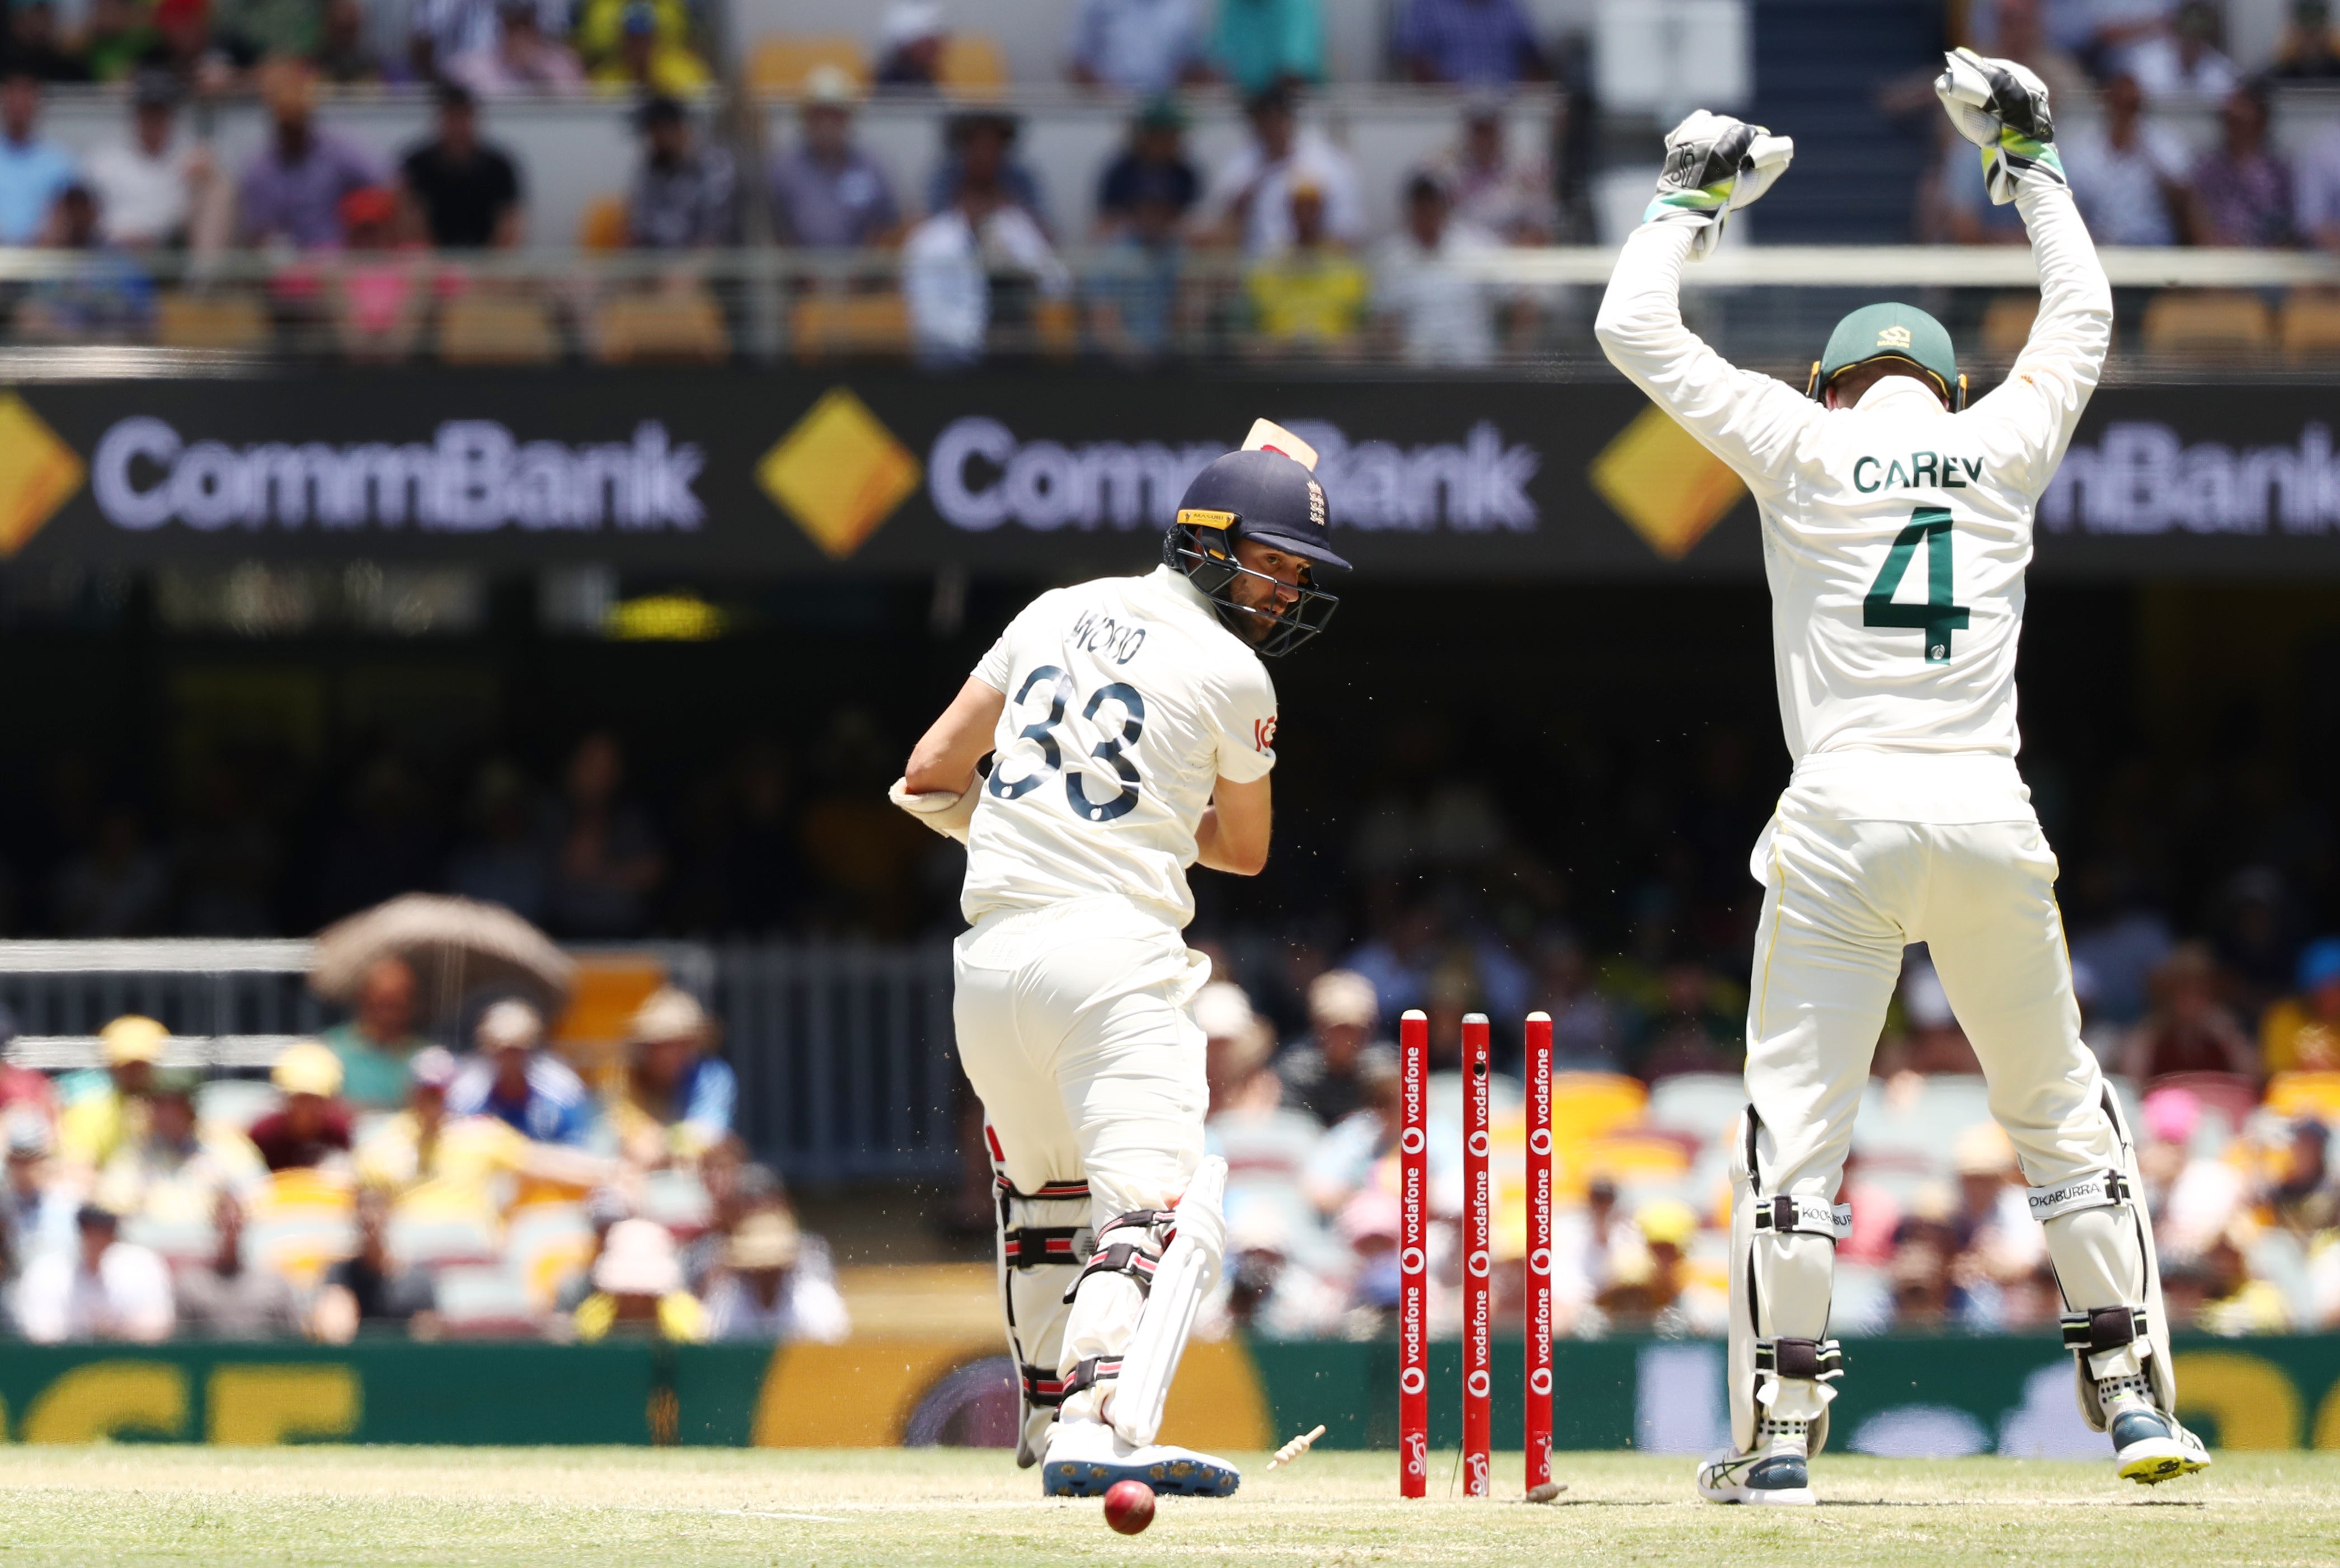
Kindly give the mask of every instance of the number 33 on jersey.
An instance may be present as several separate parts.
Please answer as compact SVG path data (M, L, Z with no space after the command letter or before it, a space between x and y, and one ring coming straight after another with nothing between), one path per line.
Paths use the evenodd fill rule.
M1218 779L1254 782L1274 768L1276 699L1262 660L1220 622L1209 601L1183 577L1163 567L1144 577L1104 579L1044 594L1016 617L972 673L1006 697L983 799L972 819L963 912L971 922L991 908L1092 896L1110 887L1179 928L1193 918L1185 871L1196 856L1195 834Z

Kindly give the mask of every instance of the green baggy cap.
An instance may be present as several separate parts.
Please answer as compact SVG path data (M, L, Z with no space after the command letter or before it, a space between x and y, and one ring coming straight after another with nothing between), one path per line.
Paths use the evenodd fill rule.
M1821 388L1848 367L1883 358L1909 360L1934 378L1945 401L1953 399L1958 377L1955 352L1948 331L1928 313L1902 303L1885 303L1867 306L1848 315L1833 329L1819 365Z

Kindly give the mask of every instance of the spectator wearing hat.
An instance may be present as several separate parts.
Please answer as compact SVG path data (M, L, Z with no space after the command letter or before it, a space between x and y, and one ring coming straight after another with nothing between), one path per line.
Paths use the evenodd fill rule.
M1720 1337L1728 1327L1728 1296L1694 1275L1687 1261L1688 1248L1700 1228L1694 1211L1678 1199L1661 1199L1641 1206L1632 1222L1641 1245L1620 1258L1610 1282L1596 1295L1595 1303L1615 1327L1651 1330L1668 1336Z
M1374 1040L1380 1023L1378 998L1371 980L1353 970L1334 969L1315 977L1306 993L1310 1033L1305 1040L1283 1051L1274 1067L1284 1085L1285 1104L1314 1116L1328 1128L1366 1106L1368 1096L1361 1072L1363 1054Z
M1504 85L1551 75L1531 25L1516 0L1407 0L1396 22L1393 51L1411 81L1479 85Z
M1075 19L1068 74L1078 84L1138 94L1159 94L1209 79L1210 69L1200 0L1084 0Z
M277 58L263 68L262 84L271 120L268 140L245 168L239 191L239 227L243 243L253 247L282 243L301 249L332 248L342 243L342 202L352 192L383 184L382 174L370 156L346 139L315 124L315 74L305 62Z
M682 0L588 0L575 36L592 81L605 91L620 90L680 98L693 97L706 91L713 79L706 63L690 45L689 13Z
M76 1216L76 1245L70 1250L46 1252L30 1262L16 1286L14 1305L19 1334L35 1344L109 1341L155 1345L171 1336L175 1315L170 1274L162 1258L149 1248L119 1239L119 1219L113 1211L95 1205L84 1205Z
M881 30L879 57L875 75L878 85L891 89L933 89L939 84L941 65L948 35L941 5L929 0L897 0L887 9Z
M1195 199L1197 178L1177 149L1177 126L1183 123L1173 105L1159 104L1146 112L1154 128L1141 124L1134 147L1118 157L1104 177L1096 219L1097 234L1106 248L1093 260L1084 280L1091 336L1107 352L1124 360L1152 360L1172 351L1181 328L1194 316L1185 275L1184 218ZM1166 148L1168 162L1155 155Z
M96 1087L70 1097L58 1124L59 1150L68 1164L92 1173L104 1166L120 1148L144 1132L148 1112L143 1097L150 1086L169 1035L158 1020L127 1014L107 1024L98 1037L106 1075Z
M2147 1017L2131 1033L2124 1048L2124 1072L2133 1082L2149 1088L2156 1078L2173 1074L2193 1072L2228 1073L2256 1079L2259 1067L2253 1044L2231 1012L2216 997L2216 964L2207 946L2190 940L2178 945L2153 974L2150 987L2156 1000Z
M1230 1215L1246 1202L1263 1202L1314 1225L1314 1206L1306 1196L1304 1176L1324 1134L1314 1116L1282 1106L1283 1084L1268 1063L1275 1047L1273 1026L1254 1010L1243 988L1226 981L1205 985L1195 999L1192 1015L1205 1037L1205 1070L1209 1099L1205 1147L1227 1160L1226 1209Z
M510 249L521 243L524 234L523 189L518 167L505 151L479 138L477 102L470 87L449 82L439 88L436 135L409 150L400 164L402 194L431 245L443 250Z
M2257 1228L2248 1218L2238 1216L2219 1231L2198 1255L2198 1264L2205 1275L2203 1302L2195 1311L2193 1327L2224 1337L2288 1333L2295 1327L2290 1300L2275 1283L2254 1276L2248 1259L2257 1238Z
M1201 1329L1239 1329L1248 1336L1267 1340L1290 1341L1320 1338L1336 1330L1349 1305L1348 1293L1319 1274L1304 1255L1314 1250L1289 1210L1274 1203L1253 1201L1231 1207L1227 1224L1225 1263L1218 1289L1201 1309Z
M1289 184L1284 192L1291 230L1289 245L1252 262L1243 283L1254 330L1254 349L1264 353L1345 357L1356 349L1372 287L1369 273L1331 233L1327 220L1327 200L1323 187L1304 176Z
M5 1177L0 1177L0 1283L15 1279L34 1257L46 1252L66 1252L74 1245L77 1196L55 1168L54 1128L47 1116L31 1105L11 1105L0 1119L0 1141L5 1141Z
M425 246L405 220L396 188L374 184L352 191L342 198L340 210L345 255L332 275L335 328L342 353L351 359L389 363L406 356L419 334L428 302Z
M303 1329L300 1302L291 1284L283 1275L246 1257L243 1245L245 1215L243 1205L233 1194L222 1193L213 1214L216 1250L211 1258L182 1270L175 1280L177 1318L181 1332L217 1340L257 1340L296 1337Z
M786 1207L771 1207L750 1214L729 1235L720 1272L708 1289L705 1301L706 1339L718 1341L838 1343L849 1336L851 1321L836 1285L828 1250L821 1237L805 1236Z
M380 1187L362 1187L356 1204L358 1245L354 1254L328 1266L310 1314L310 1333L325 1344L346 1344L369 1328L403 1329L433 1307L434 1284L427 1270L401 1266L387 1250L387 1227L391 1201Z
M1952 1280L1966 1292L1968 1321L2006 1325L2009 1315L2008 1294L2047 1261L2045 1234L2030 1217L2023 1181L2012 1143L1995 1122L1982 1122L1962 1130L1952 1145L1952 1166L1958 1186L1958 1205L1952 1223L1956 1249L1951 1265Z
M1128 141L1100 176L1096 203L1096 232L1098 239L1119 239L1141 226L1149 208L1155 210L1174 226L1184 220L1200 195L1200 177L1185 152L1185 114L1174 98L1161 97L1150 102L1132 123Z
M801 132L798 141L774 160L771 172L773 207L780 243L810 249L863 248L888 244L899 236L901 219L897 201L882 166L852 139L852 120L858 92L851 77L838 65L824 63L807 75L799 114Z
M665 1227L651 1220L630 1217L611 1226L590 1274L594 1292L576 1310L573 1320L577 1340L593 1344L608 1338L653 1338L679 1343L702 1343L707 1337L707 1314L700 1302L685 1288L673 1239Z
M398 1108L406 1099L409 1060L429 1043L416 1032L417 1014L416 983L412 968L404 959L392 956L377 960L359 979L352 1018L324 1032L319 1038L340 1059L343 1069L343 1097L354 1107L370 1110Z
M1316 82L1324 79L1324 38L1319 0L1219 0L1219 17L1211 49L1217 69L1244 94L1256 94L1274 86L1294 82Z
M2295 995L2278 1000L2266 1010L2260 1027L2261 1065L2267 1074L2293 1071L2340 1071L2340 937L2327 937L2307 944L2297 961Z
M581 63L561 37L542 21L536 0L501 0L497 7L498 25L491 41L472 46L448 62L444 80L460 84L481 96L567 94L582 90L586 79Z
M729 1065L711 1054L719 1029L695 997L675 987L666 986L646 999L629 1022L625 1042L626 1067L609 1097L608 1113L620 1147L633 1163L650 1167L697 1158L709 1147L730 1136L737 1098L737 1079Z
M284 1050L272 1068L272 1081L285 1097L278 1109L254 1121L247 1135L271 1172L297 1168L312 1168L342 1162L352 1150L352 1116L340 1097L343 1076L340 1059L328 1048L314 1041L301 1041Z
M699 140L682 104L672 96L657 96L644 104L636 119L645 147L628 205L629 243L638 248L677 251L727 245L737 241L738 223L735 165L725 148Z
M1349 1113L1332 1125L1311 1152L1302 1176L1303 1186L1320 1212L1337 1214L1372 1184L1396 1145L1401 1114L1402 1067L1395 1049L1384 1043L1360 1047L1352 1073L1356 1104Z
M85 157L82 177L95 197L102 234L110 244L136 248L167 247L200 240L199 227L217 240L223 233L217 219L198 224L198 213L217 205L215 196L223 195L208 147L177 134L176 116L180 88L168 73L148 71L140 73L134 86L131 134L125 138L103 144Z
M513 1174L580 1189L590 1189L613 1175L612 1162L579 1149L535 1142L524 1132L494 1115L451 1113L448 1094L462 1072L457 1059L442 1047L430 1047L417 1052L410 1063L407 1107L372 1129L356 1149L355 1163L360 1184L398 1200L429 1186L457 1206L492 1214L491 1186L498 1177Z
M0 65L0 245L26 246L38 241L56 197L75 179L75 166L70 153L38 134L42 92L38 78L20 64Z
M446 1091L447 1110L456 1116L486 1116L497 1118L535 1142L573 1146L585 1143L597 1123L591 1096L575 1072L542 1047L542 1021L535 1007L521 1000L509 999L495 1003L483 1012L474 1033L475 1050Z
M182 1230L209 1225L223 1193L247 1197L266 1181L266 1167L247 1136L229 1123L199 1118L194 1100L200 1077L189 1068L157 1070L144 1094L148 1108L142 1131L117 1148L99 1171L95 1189L100 1203L115 1215Z
M1295 100L1288 88L1278 86L1256 94L1245 104L1248 139L1214 171L1194 219L1199 235L1215 243L1238 244L1249 256L1267 258L1291 249L1297 242L1297 222L1293 211L1294 190L1312 188L1321 201L1322 233L1339 244L1355 244L1364 234L1363 208L1352 162L1318 130L1299 124Z

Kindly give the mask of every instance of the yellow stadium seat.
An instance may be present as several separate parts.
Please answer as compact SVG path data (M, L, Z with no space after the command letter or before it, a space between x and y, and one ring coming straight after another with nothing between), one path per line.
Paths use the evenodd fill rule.
M268 318L259 301L248 295L215 295L174 292L163 294L156 303L155 341L164 347L207 350L255 350L268 347L273 334Z
M506 1245L506 1263L525 1283L539 1305L550 1308L563 1284L588 1269L596 1253L596 1236L581 1204L541 1204L516 1213L510 1224Z
M2340 1071L2291 1071L2276 1074L2268 1082L2264 1102L2267 1108L2286 1118L2312 1115L2331 1126L2340 1126Z
M2298 358L2340 358L2340 294L2301 291L2289 295L2283 311L2280 330L2282 350L2288 356Z
M899 354L907 352L910 339L910 324L906 303L898 293L891 292L840 295L808 294L795 301L790 313L789 339L792 351L799 361L811 361L835 354Z
M773 35L759 39L751 50L748 73L749 84L752 91L766 94L793 94L798 91L810 73L823 65L836 66L849 74L857 84L866 86L870 79L869 65L859 41L849 35Z
M1069 358L1076 352L1079 340L1077 316L1074 303L1067 299L1043 299L1035 307L1035 326L1042 352L1054 358Z
M592 198L587 204L580 219L579 243L584 250L603 252L625 249L629 239L628 199L623 194L604 194Z
M1693 1158L1689 1140L1678 1136L1642 1130L1622 1130L1583 1142L1568 1151L1566 1170L1556 1178L1556 1186L1570 1197L1581 1197L1592 1179L1604 1176L1620 1184L1671 1180L1688 1174Z
M2248 293L2222 291L2160 293L2148 305L2143 323L2143 340L2147 352L2176 355L2211 356L2262 351L2273 345L2274 332L2267 306L2256 296Z
M597 313L595 338L596 356L608 364L654 362L716 362L729 358L730 340L716 302L701 289L620 295L605 302Z
M560 358L560 339L549 310L538 300L523 296L473 293L461 295L448 303L438 327L440 358L451 364L543 363Z
M947 40L937 69L937 84L947 94L958 98L990 99L1003 95L1010 77L1005 54L998 43L987 35L970 33L952 33Z
M1986 355L2012 360L2023 348L2036 319L2038 303L2036 295L2009 294L1996 297L1987 308L1982 323L1982 343Z
M259 1265L283 1275L302 1290L313 1286L330 1264L354 1254L357 1245L353 1190L346 1178L312 1169L297 1168L275 1173L253 1200L246 1235L246 1254Z
M1602 1136L1617 1128L1639 1123L1646 1112L1649 1090L1638 1080L1621 1075L1571 1072L1554 1074L1552 1097L1553 1135L1556 1147L1566 1148Z

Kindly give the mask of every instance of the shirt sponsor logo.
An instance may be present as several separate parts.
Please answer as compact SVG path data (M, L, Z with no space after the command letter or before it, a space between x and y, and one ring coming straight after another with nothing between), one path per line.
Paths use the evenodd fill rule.
M1225 450L1216 445L1103 442L1077 445L1019 439L1004 422L970 415L947 424L930 450L927 467L929 498L951 527L984 532L1011 522L1034 531L1167 527L1188 484ZM1289 427L1320 453L1314 477L1334 526L1367 531L1534 531L1540 513L1526 488L1542 463L1534 447L1506 443L1494 423L1482 421L1460 442L1403 447L1380 441L1353 442L1337 425L1294 420Z
M643 422L630 442L575 444L549 441L520 442L507 426L494 421L449 421L439 425L432 443L258 443L238 447L215 441L189 442L162 419L141 416L116 422L98 442L90 481L99 510L117 528L144 531L174 521L204 531L233 526L344 529L413 525L431 531L481 532L502 529L697 531L705 516L693 487L705 461L698 444L672 444L661 422Z
M2157 422L2117 422L2107 424L2096 446L2074 444L2041 500L2038 516L2052 532L2153 536L2166 533L2321 534L2340 530L2340 460L2335 460L2330 427L2308 422L2295 443L2239 448L2217 442L2186 442L2170 426Z
M1274 747L1278 721L1276 718L1254 720L1254 746L1256 752L1263 754L1271 754Z

